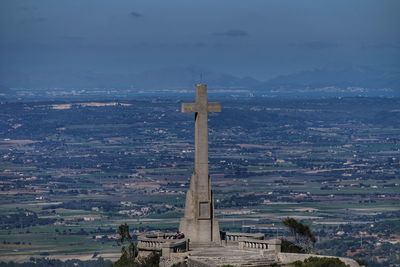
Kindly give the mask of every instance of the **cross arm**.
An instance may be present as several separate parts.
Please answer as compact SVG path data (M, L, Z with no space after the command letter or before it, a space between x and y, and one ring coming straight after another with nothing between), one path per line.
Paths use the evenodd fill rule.
M221 104L216 102L209 102L208 105L208 112L221 112Z
M187 113L190 112L196 112L196 104L194 103L182 103L181 110L181 112Z

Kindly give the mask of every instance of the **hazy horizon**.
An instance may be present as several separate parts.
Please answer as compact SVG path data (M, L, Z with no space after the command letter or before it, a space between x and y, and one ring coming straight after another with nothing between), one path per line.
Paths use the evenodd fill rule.
M0 2L0 55L2 59L0 65L0 83L11 75L20 73L24 77L53 75L86 72L113 74L124 74L138 73L146 70L184 66L197 66L242 77L249 76L261 80L305 70L328 67L361 66L398 68L400 60L400 37L398 33L400 1L339 1L331 2L309 1L217 1L186 2L181 0L165 1L64 1L43 0L39 1L6 0Z

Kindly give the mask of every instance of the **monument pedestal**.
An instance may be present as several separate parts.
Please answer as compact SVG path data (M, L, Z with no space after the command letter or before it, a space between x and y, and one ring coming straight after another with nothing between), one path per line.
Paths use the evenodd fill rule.
M214 209L212 193L210 186L208 186L208 190L202 193L198 192L198 188L196 185L197 175L193 173L191 180L191 184L186 196L185 211L185 215L180 222L180 232L184 233L186 237L190 239L190 246L195 247L202 246L200 247L217 246L221 245L220 233L218 221L214 216Z
M191 219L182 218L180 222L180 232L188 233L189 239L189 248L208 247L221 246L221 242L219 229L219 225L217 220L209 221L204 220L202 221L198 221ZM206 234L212 232L211 237Z

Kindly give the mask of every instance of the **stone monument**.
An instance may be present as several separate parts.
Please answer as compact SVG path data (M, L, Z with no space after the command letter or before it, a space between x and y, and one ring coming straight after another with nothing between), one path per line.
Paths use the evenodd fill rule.
M214 267L226 265L254 267L269 266L292 266L295 261L303 261L309 257L326 257L321 255L286 253L281 251L281 239L266 239L263 233L246 233L224 232L221 239L218 222L214 213L213 197L208 167L208 112L221 112L221 107L219 103L208 102L207 95L207 86L199 83L196 87L196 103L183 103L181 112L195 112L195 155L194 170L191 178L189 191L187 191L184 217L180 221L180 232L184 233L184 236L179 233L144 233L138 237L139 256L145 257L154 252L161 253L160 266L171 267L175 264L186 262L189 267ZM354 260L347 258L339 258L351 267L360 267Z
M191 178L189 190L187 192L184 217L180 220L180 229L190 241L190 246L211 246L220 245L221 241L218 221L215 217L214 213L213 196L212 192L208 166L208 112L221 112L221 105L218 103L208 102L207 95L207 86L204 84L197 84L196 89L196 103L182 103L182 112L194 112L195 124L195 157L194 170Z

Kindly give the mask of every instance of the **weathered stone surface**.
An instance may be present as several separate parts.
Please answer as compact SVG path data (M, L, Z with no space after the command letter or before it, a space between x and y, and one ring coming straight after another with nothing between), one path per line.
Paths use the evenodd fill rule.
M214 215L213 195L212 194L208 165L208 112L221 112L221 107L219 103L209 103L207 97L207 86L204 84L198 84L196 87L196 103L186 103L182 104L182 112L195 112L195 155L194 172L192 175L189 189L186 196L185 213L180 222L180 231L184 233L186 237L190 239L191 246L206 246L219 245L221 241L219 231L219 225Z
M232 247L219 247L215 248L210 248L198 249L189 253L188 258L188 267L196 267L200 266L205 267L214 267L226 265L237 266L254 266L260 267L265 266L269 266L274 263L276 263L276 254L272 252L263 251L266 253L260 253L259 251L243 250L236 249Z

